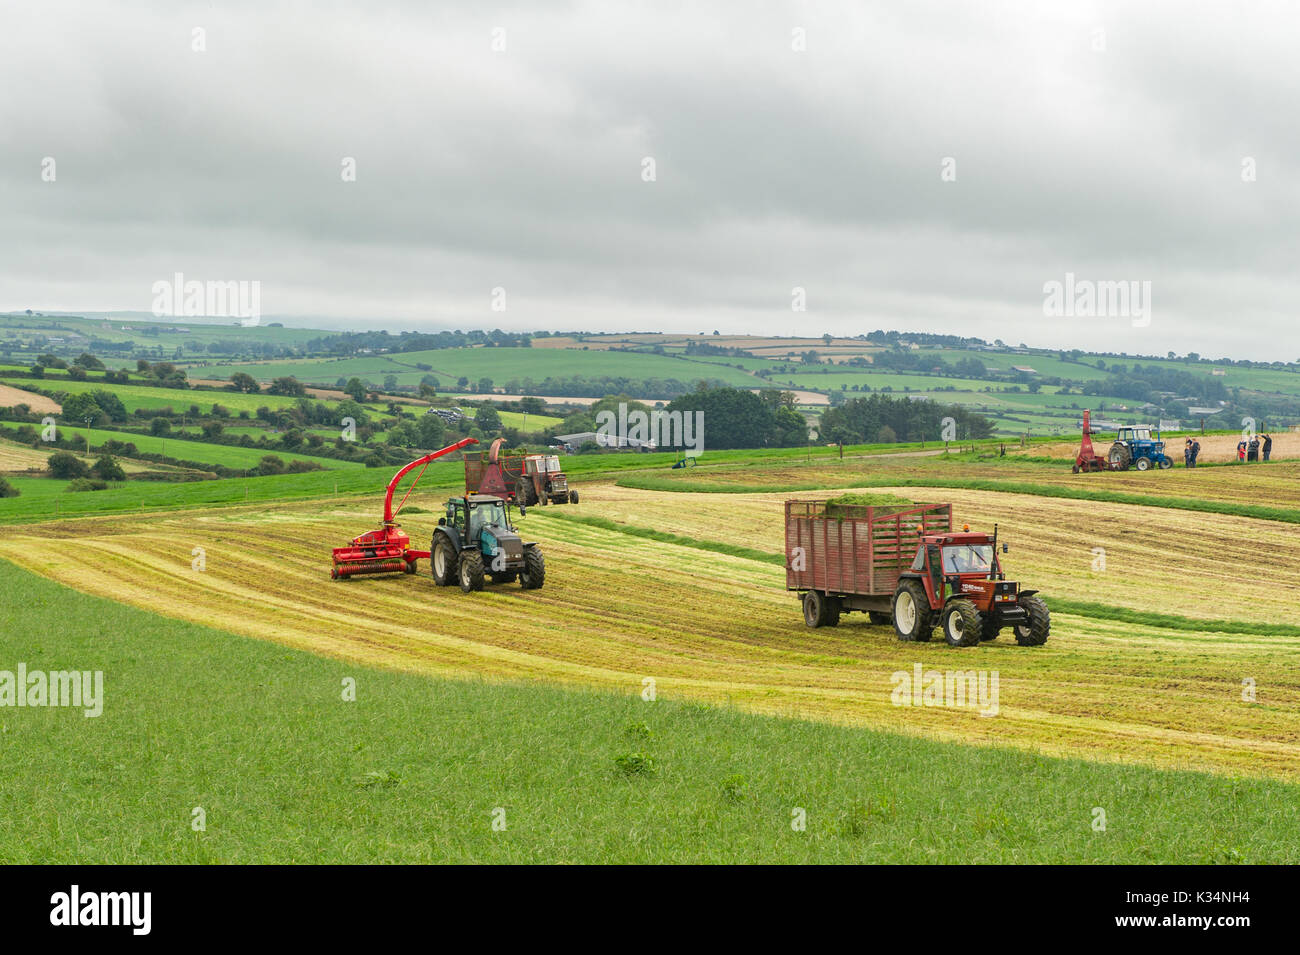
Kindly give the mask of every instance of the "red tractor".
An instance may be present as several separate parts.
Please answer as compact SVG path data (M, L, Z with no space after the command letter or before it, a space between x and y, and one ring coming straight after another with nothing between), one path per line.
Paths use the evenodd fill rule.
M1020 590L1018 583L1006 580L998 558L996 527L993 535L971 532L965 527L962 532L922 536L910 569L901 572L892 602L893 624L900 641L928 641L936 622L950 646L974 646L983 640L994 640L1002 628L1010 626L1020 646L1044 645L1050 633L1050 615L1046 602L1033 590Z
M936 625L940 626L949 645L972 646L995 638L1003 627L1012 627L1018 644L1033 647L1045 643L1051 626L1047 605L1034 590L1020 590L1017 583L1005 579L997 554L997 535L953 531L952 504L869 505L793 500L786 502L787 590L800 592L805 622L810 627L837 626L843 613L866 612L873 625L892 625L900 641L929 641Z

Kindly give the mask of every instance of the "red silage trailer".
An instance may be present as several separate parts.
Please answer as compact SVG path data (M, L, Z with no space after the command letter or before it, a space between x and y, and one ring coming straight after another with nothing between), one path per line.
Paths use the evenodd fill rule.
M874 623L890 623L892 598L901 573L912 564L923 535L947 533L952 529L952 504L895 505L836 505L828 516L826 501L791 500L785 503L785 523L787 590L815 594L824 599L811 601L820 605L830 602L841 612L867 611Z

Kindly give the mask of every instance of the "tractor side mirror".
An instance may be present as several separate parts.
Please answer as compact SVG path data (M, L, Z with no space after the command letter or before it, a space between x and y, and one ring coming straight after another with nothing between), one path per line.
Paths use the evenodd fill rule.
M520 503L519 508L519 513L521 517L526 516L526 506Z
M1007 543L1003 541L1002 547L1002 551L1004 554L1008 552L1009 548Z
M438 521L438 526L445 526L447 522L446 517L441 517Z

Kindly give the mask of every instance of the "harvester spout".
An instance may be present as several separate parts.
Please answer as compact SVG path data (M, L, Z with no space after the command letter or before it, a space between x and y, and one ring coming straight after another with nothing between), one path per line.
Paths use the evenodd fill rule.
M430 453L407 464L396 473L387 486L384 505L383 520L385 525L393 523L394 518L392 504L393 495L402 478L413 469L427 464L437 458L461 449L469 445L479 443L476 438L468 437L454 444Z

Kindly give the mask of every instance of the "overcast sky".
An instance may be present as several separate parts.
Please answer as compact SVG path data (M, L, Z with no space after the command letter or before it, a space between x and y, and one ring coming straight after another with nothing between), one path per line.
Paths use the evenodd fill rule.
M477 327L858 334L878 327L938 331L1055 346L1297 359L1300 167L1300 6L1284 3L626 3L108 3L0 2L0 310L150 310L153 284L181 271L187 279L260 281L263 316L333 317L335 326ZM1078 280L1151 282L1151 322L1044 315L1044 282ZM791 311L793 288L806 289L807 312ZM493 288L505 288L505 311L492 311ZM355 159L355 182L342 177L345 158Z

